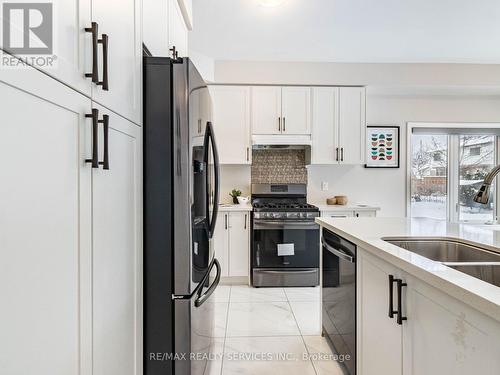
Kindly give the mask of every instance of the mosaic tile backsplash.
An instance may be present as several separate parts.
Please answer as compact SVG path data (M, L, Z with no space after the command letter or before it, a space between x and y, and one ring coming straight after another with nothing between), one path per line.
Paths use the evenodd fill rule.
M307 183L307 170L305 166L305 150L295 149L287 149L283 150L277 149L265 149L261 150L253 150L252 155L252 160L251 175L252 183Z

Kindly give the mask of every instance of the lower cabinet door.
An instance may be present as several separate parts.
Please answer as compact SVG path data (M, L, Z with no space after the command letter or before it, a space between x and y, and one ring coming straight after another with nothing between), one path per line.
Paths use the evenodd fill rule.
M233 212L230 214L229 253L229 276L248 276L249 274L249 213L239 212Z
M220 212L218 216L212 242L213 242L215 256L218 260L221 266L221 276L225 277L229 276L229 258L228 254L229 240L228 234L229 226L229 212Z
M364 253L362 249L358 249L358 305L357 309L358 319L358 365L359 373L365 375L402 375L402 326L396 323L396 316L389 318L389 275L397 277L396 273L397 269L386 263ZM394 305L396 309L397 295L395 282L393 287Z
M91 104L89 99L46 75L31 68L0 69L0 103L2 118L0 129L0 294L1 298L0 319L0 374L33 374L74 375L90 373L90 321L89 276L91 251L90 236L90 196L91 169L84 159L90 156L90 122L85 119L85 113L90 111Z
M403 336L403 351L404 365L403 370L405 375L438 375L443 374L466 375L472 374L495 375L500 373L500 325L488 317L457 300L418 280L412 278L407 280L408 287L407 294L408 318Z
M105 123L99 123L99 161L105 160L105 149L109 154L109 169L105 169L103 164L93 171L92 209L93 213L93 335L93 375L134 375L142 373L142 200L142 151L141 128L102 107L94 105L99 111L99 119L103 121L103 115L109 115L109 127L108 144L106 148Z

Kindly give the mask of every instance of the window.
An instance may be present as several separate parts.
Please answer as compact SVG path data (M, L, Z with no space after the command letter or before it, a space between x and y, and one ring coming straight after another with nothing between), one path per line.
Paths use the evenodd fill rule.
M469 150L469 156L479 156L481 153L481 147L477 146L479 147L470 147Z
M489 203L484 205L474 202L473 198L487 173L492 170L497 163L497 144L500 130L495 128L474 130L479 134L469 134L472 128L427 128L415 126L412 130L410 146L410 196L409 208L411 217L425 217L455 221L467 221L488 222L496 219L496 194L493 188Z
M426 217L440 219L447 219L447 157L448 141L447 136L439 135L414 135L412 139L411 172L411 217Z

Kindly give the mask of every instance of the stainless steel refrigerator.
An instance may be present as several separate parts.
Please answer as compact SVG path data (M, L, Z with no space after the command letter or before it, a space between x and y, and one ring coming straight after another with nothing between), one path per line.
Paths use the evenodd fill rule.
M144 57L144 261L144 375L204 375L213 344L214 307L212 294L220 281L220 266L214 255L211 239L215 228L219 198L219 169L217 149L212 125L210 121L210 98L207 86L191 61L186 58L174 59L158 57Z

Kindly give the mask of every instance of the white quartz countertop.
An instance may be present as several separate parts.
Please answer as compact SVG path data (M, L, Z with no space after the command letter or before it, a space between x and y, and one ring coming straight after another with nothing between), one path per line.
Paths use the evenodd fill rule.
M493 251L500 252L500 225L483 225L459 224L430 219L388 218L329 218L316 218L317 223L379 257L421 280L466 303L495 319L500 321L500 288L434 261L391 244L381 239L389 237L417 237L452 238L475 244Z
M318 207L320 211L325 211L323 212L330 211L375 211L380 210L380 207L362 204L358 204L352 203L354 204L340 205L334 205L320 204L312 202L309 204L312 204Z
M228 203L224 204L220 204L219 207L219 212L236 211L252 211L252 205L250 204L246 204L242 205L238 204L233 204Z

